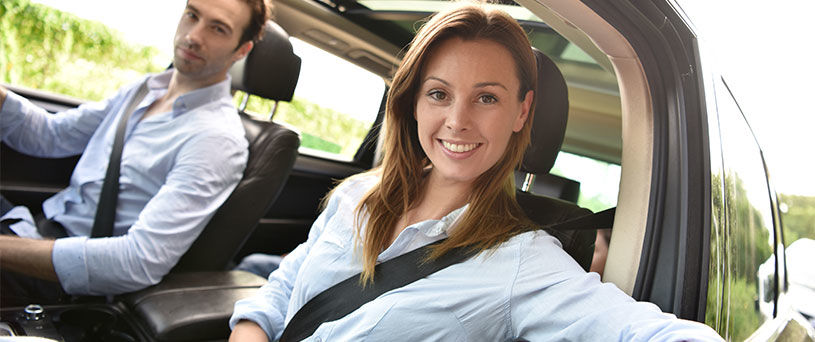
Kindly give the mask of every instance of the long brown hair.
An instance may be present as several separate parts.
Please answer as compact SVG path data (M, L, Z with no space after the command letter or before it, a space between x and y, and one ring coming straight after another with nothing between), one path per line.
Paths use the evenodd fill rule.
M505 47L513 57L520 85L518 97L522 101L528 91L535 89L537 80L536 62L527 37L518 23L504 12L475 5L465 5L435 15L422 27L414 38L393 79L386 106L384 153L382 165L368 173L377 173L381 179L364 197L357 208L357 239L362 241L363 272L361 281L366 282L372 280L377 257L389 244L395 224L421 199L424 169L431 164L419 142L414 111L422 68L431 50L446 39L456 37L466 40L484 39L496 42ZM533 103L526 123L520 131L512 134L506 149L499 161L476 179L468 199L469 206L446 241L435 247L428 258L437 258L455 247L470 246L480 251L494 247L515 235L528 220L516 202L513 171L518 165L529 142L534 109ZM367 227L363 234L361 222L367 213Z

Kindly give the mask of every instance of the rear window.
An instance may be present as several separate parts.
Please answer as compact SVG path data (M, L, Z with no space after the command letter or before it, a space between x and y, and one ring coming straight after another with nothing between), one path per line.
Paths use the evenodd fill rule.
M292 127L300 133L301 139L300 153L342 161L351 161L377 116L385 90L385 83L382 78L364 69L298 39L291 38L294 51L302 60L300 75L292 102L280 102L275 110L274 102L251 96L246 111L257 117L274 121ZM245 94L239 92L235 98L236 104L241 102Z
M577 204L594 212L598 212L616 206L621 172L621 167L618 165L566 152L560 152L551 171L553 174L580 182L580 193Z

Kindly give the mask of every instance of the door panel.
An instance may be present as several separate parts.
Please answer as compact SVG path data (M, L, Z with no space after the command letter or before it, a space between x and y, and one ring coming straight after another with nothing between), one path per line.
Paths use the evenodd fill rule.
M80 156L53 159L32 157L18 152L2 142L0 146L0 193L13 204L27 206L33 213L41 211L40 203L67 186L74 168Z

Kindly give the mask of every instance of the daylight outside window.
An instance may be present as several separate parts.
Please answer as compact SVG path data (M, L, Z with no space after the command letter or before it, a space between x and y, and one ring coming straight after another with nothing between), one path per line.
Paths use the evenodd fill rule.
M2 0L0 6L0 82L69 96L85 100L102 100L127 83L134 82L145 73L160 72L171 62L159 48L133 42L122 33L98 21L85 19L69 12L26 0ZM171 39L172 31L167 34L166 39Z
M377 116L385 88L384 79L351 63L295 38L291 38L294 51L302 60L300 75L292 102L280 102L275 110L274 102L251 96L246 112L261 119L269 119L290 126L300 134L301 143L300 152L309 155L345 161L351 161ZM242 101L245 94L239 91L235 96L236 105Z
M577 204L582 207L590 209L594 212L598 212L616 206L621 173L621 169L620 165L605 162L594 159L565 152L560 152L552 169L551 173L563 177L574 180L580 183L580 194Z

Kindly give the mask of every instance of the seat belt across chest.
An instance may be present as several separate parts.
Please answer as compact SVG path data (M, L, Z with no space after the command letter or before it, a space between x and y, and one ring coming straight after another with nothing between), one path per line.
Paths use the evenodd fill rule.
M375 266L373 283L366 285L360 283L360 272L325 290L310 300L296 312L284 330L279 342L294 342L303 340L312 335L321 324L339 319L349 314L368 302L391 290L405 286L447 267L467 260L479 252L469 246L456 247L439 258L425 262L424 259L433 247L445 240L441 240L424 246L379 264ZM585 215L541 228L556 230L594 229L612 228L616 208L611 208L597 213Z
M112 235L115 220L119 189L119 182L121 162L124 142L124 137L128 121L136 107L144 98L148 91L146 79L140 86L134 95L130 100L119 121L114 139L107 169L99 199L91 232L91 238L108 237Z

